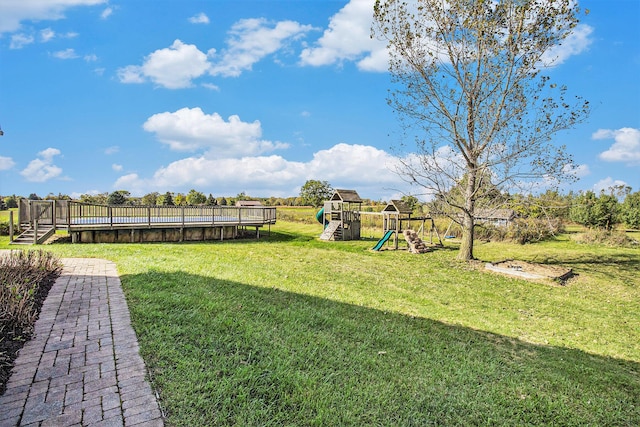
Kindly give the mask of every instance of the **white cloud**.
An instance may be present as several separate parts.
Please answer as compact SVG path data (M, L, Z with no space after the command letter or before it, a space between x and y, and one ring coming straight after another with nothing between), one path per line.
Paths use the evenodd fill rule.
M8 170L12 168L15 164L15 163L12 158L0 156L0 170Z
M331 17L328 28L314 46L303 50L300 56L301 65L318 66L330 65L346 61L357 61L358 68L364 71L386 71L388 67L388 56L385 42L370 37L371 27L373 20L373 0L352 0L337 13Z
M298 193L301 185L308 179L328 180L335 188L356 188L363 197L383 197L382 193L391 194L391 188L407 187L392 170L397 159L385 152L374 147L341 143L326 150L322 150L314 154L312 159L307 162L289 161L278 155L234 158L209 158L205 156L190 157L172 162L168 166L160 168L151 177L145 178L135 174L124 175L115 182L114 188L125 188L136 194L170 189L179 191L196 188L215 193L234 194L244 191L253 196L288 196Z
M169 48L159 49L147 56L142 66L131 65L121 68L117 72L119 78L122 83L143 83L148 79L161 86L170 89L186 88L192 86L192 80L205 74L210 67L206 54L197 49L195 45L184 44L181 40L176 40Z
M117 70L117 74L119 79L121 83L132 84L143 83L146 81L142 71L142 67L138 66L131 65L124 67Z
M112 7L108 7L104 9L100 16L101 18L101 19L105 20L109 18L113 13L114 12L114 8Z
M202 149L213 153L217 156L236 157L246 155L255 155L287 147L286 144L262 140L262 131L260 122L256 120L252 123L243 122L237 115L231 115L226 122L217 112L207 116L200 108L183 108L172 113L166 112L153 115L143 125L144 130L155 133L157 138L174 150L191 151Z
M195 24L209 24L210 21L208 17L205 13L202 12L198 14L193 16L188 19L189 22Z
M615 141L608 150L600 153L599 158L605 161L612 162L622 162L630 166L640 165L640 129L632 128L621 128L616 130L604 129L600 129L591 136L593 140L612 139Z
M55 30L54 32L51 28L47 28L40 31L40 35L42 42L47 42L53 39L56 35Z
M222 58L213 65L210 71L211 75L219 75L227 77L238 77L243 71L251 70L253 64L281 49L287 41L299 39L313 28L309 25L302 25L294 21L279 21L274 26L265 19L243 19L233 25L229 33L228 47L222 54Z
M580 54L590 46L593 40L590 36L593 32L593 28L585 24L580 24L575 27L571 33L560 45L556 45L542 56L541 61L545 66L550 67L559 65L565 62L569 57Z
M217 85L210 83L202 83L201 86L211 90L218 91L220 91L219 85L218 87Z
M69 48L64 50L55 52L51 54L52 56L56 58L65 60L68 59L74 59L79 57L75 50L71 48Z
M31 161L25 169L19 173L28 181L33 182L44 182L59 176L62 173L62 169L53 164L54 157L61 154L60 150L53 148L48 148L38 153L38 158Z
M567 174L571 175L579 179L587 176L591 174L589 166L585 164L576 165L570 164L572 165L565 165L563 168L563 172Z
M83 59L87 62L94 62L98 60L98 59L97 55L93 54L87 54L89 55L85 55Z
M108 2L105 0L34 0L8 1L4 0L2 6L2 15L0 18L0 33L18 31L21 27L21 22L31 20L35 21L54 20L58 20L64 18L64 12L71 7L84 6L91 6Z
M105 149L105 154L110 155L114 154L119 152L120 150L119 146L110 146Z
M123 170L123 166L119 164L114 164L116 163L112 164L112 169L117 172L118 172Z
M20 33L18 34L14 34L11 36L10 49L20 49L26 45L33 43L35 40L33 36L25 34Z
M619 180L615 180L610 177L605 178L599 181L593 185L593 191L598 194L602 191L608 192L611 187L618 186L628 186L628 184L624 181Z

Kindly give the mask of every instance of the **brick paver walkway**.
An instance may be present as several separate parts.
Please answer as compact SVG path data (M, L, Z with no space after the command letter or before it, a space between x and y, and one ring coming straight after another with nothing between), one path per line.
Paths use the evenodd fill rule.
M115 265L109 261L97 259L63 259L64 270L50 291L35 327L35 336L22 349L13 369L6 391L0 398L0 426L163 426L163 420L155 395L145 378L146 368L139 354L137 338L131 326L129 313Z

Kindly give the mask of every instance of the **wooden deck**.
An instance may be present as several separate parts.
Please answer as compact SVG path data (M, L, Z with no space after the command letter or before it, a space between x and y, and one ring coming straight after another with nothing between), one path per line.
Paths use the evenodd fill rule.
M73 242L109 243L114 242L140 242L202 240L221 240L238 237L243 234L250 228L254 228L258 239L260 227L269 226L276 223L276 207L197 206L112 206L89 204L72 201L33 201L23 200L20 205L19 220L23 228L51 227L68 230Z

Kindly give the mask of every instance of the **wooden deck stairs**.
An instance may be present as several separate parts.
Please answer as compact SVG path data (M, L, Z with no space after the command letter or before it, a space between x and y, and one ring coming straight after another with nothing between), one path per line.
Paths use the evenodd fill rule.
M342 227L340 221L330 221L326 228L324 230L320 237L321 240L342 240Z
M34 228L30 227L11 242L9 244L20 244L24 245L41 244L47 240L51 236L55 233L55 228L52 226L40 226L38 228L37 237L35 236L35 232Z

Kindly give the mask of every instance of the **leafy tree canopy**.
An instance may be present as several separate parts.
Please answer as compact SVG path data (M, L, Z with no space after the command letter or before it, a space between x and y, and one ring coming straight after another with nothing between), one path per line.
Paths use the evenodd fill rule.
M566 87L553 82L541 72L554 63L553 51L571 34L578 22L578 6L575 0L533 1L511 0L446 0L376 0L374 7L374 35L387 41L390 58L389 67L393 85L388 102L398 114L408 139L415 143L415 149L398 157L403 159L397 171L406 181L423 188L426 193L440 196L449 194L452 188L461 187L461 200L444 198L462 219L463 236L458 257L465 260L473 259L474 217L477 201L492 200L484 191L483 180L488 178L502 192L529 192L534 184L543 180L563 181L572 178L572 157L562 148L551 144L552 135L573 127L588 116L589 104L579 97L569 98Z
M327 181L311 180L307 180L303 186L301 187L300 196L302 204L315 207L319 207L323 205L324 201L328 200L333 194L333 189Z

